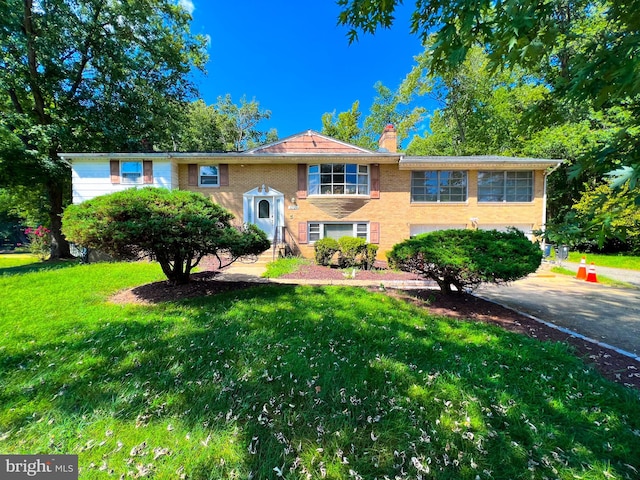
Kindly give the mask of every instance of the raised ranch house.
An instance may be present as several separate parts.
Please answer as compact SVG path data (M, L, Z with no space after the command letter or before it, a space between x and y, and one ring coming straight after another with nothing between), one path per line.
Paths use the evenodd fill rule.
M450 228L504 229L514 226L532 238L532 232L545 225L546 177L562 160L486 156L446 157L406 156L397 152L396 131L388 125L379 140L380 150L375 152L331 138L311 130L240 153L68 153L61 155L72 164L73 203L78 203L96 196L128 188L152 186L201 192L232 212L240 222L252 223L264 230L276 246L312 258L314 241L326 237L354 236L379 245L379 259L395 244L416 234Z

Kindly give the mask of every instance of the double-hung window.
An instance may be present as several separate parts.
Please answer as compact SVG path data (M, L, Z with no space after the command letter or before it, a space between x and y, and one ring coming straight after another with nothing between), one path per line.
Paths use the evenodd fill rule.
M434 202L466 202L467 198L467 171L412 171L411 180L411 200L413 203Z
M368 165L348 164L337 163L333 164L323 164L309 165L308 170L308 183L309 195L369 195L370 174Z
M120 161L120 178L121 183L126 184L143 184L143 161Z
M200 186L206 186L204 187L213 186L220 186L220 179L219 170L217 166L209 165L200 165L199 168L199 174L198 181Z
M534 178L533 171L480 171L478 174L478 202L529 202L533 201L533 192Z

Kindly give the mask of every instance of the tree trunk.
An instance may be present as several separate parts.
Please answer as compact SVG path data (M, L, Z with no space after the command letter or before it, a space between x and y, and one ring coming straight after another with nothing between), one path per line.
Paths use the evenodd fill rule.
M189 273L181 272L180 274L175 276L173 283L175 285L185 285L189 283L190 283L190 275Z
M69 258L73 258L70 252L70 247L61 230L62 222L62 217L64 202L64 187L54 180L50 180L47 186L47 192L50 204L49 214L52 240L51 243L51 259Z
M174 286L179 285L184 285L190 283L190 269L184 269L184 267L181 256L178 254L175 255L173 261L169 261L168 256L161 254L156 254L156 259L160 264L162 269L170 284Z

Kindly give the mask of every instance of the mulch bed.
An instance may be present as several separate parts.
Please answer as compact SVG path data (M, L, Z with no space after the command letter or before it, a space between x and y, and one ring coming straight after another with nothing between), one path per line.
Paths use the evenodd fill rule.
M422 290L396 291L388 289L388 293L419 304L435 314L497 325L504 329L544 341L555 341L567 343L573 348L576 354L592 365L605 377L617 383L640 390L640 362L619 353L571 336L509 309L469 294L455 295L443 295L437 290ZM166 282L158 282L119 292L110 300L116 303L135 303L150 304L184 299L256 286L257 282L243 282L227 281L218 279L220 272L216 270L214 264L205 264L212 270L192 275L191 284L173 287ZM304 266L301 271L284 277L292 279L339 280L345 278L342 271L314 265ZM370 272L358 271L355 278L363 280L416 280L416 276L403 273L379 270Z

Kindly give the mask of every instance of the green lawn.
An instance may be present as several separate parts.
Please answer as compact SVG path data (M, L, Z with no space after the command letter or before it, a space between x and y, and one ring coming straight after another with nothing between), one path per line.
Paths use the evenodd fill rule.
M597 266L606 267L621 268L633 270L640 270L640 256L611 255L574 252L569 252L568 262L580 262L582 257L586 257L586 262L589 263L594 262Z
M268 263L263 277L268 278L277 278L283 275L296 272L301 266L312 263L311 260L299 257L284 257Z
M0 254L0 274L5 269L12 267L17 267L32 264L39 262L39 259L35 255L27 253L11 253L9 254Z
M78 453L81 479L150 477L163 479L276 478L382 479L387 478L483 479L633 479L640 473L640 401L638 392L607 382L559 344L543 343L487 325L435 317L416 305L357 288L268 285L206 298L150 306L110 304L106 299L120 289L161 279L160 267L145 263L76 265L0 275L0 452L4 453Z
M598 274L597 277L597 282L601 284L619 288L637 289L638 287L630 283L621 281L614 279ZM551 272L558 274L574 277L577 275L576 271L559 266L551 267Z

